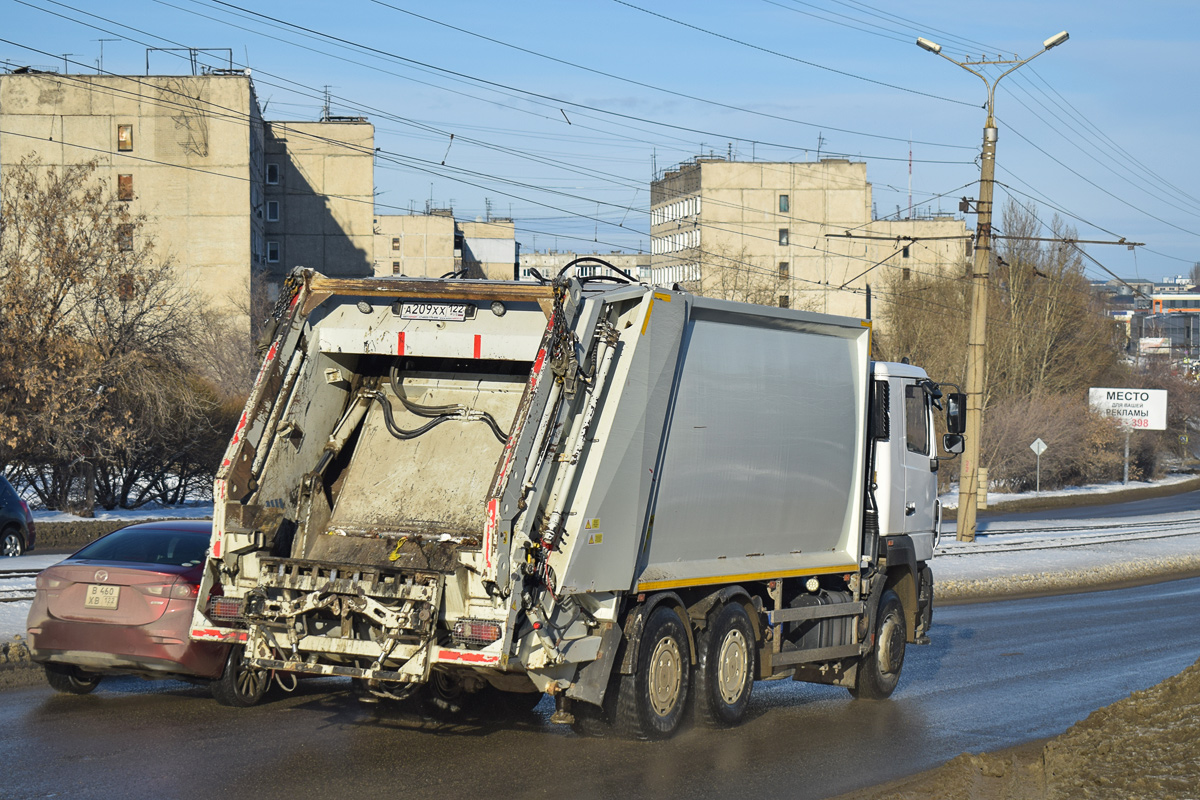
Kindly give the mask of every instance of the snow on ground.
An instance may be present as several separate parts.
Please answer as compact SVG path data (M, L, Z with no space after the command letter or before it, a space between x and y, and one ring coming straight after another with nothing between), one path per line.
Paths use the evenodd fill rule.
M213 504L208 502L165 507L157 504L148 504L136 509L115 509L110 512L98 507L91 519L105 521L120 521L137 522L151 519L174 518L204 518L211 517L213 512ZM35 525L40 522L76 522L89 520L64 512L41 510L32 510Z
M1190 473L1186 474L1172 474L1154 482L1131 481L1127 484L1117 483L1092 484L1049 491L1022 493L1005 493L989 490L987 500L989 506L1035 497L1042 498L1074 496L1092 494L1104 494L1142 487L1165 486L1193 479L1196 475ZM939 496L943 508L958 508L958 489L956 483L953 489Z

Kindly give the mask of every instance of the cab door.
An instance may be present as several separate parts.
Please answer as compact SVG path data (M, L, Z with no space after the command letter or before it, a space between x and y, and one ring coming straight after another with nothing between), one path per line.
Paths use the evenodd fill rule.
M904 533L929 532L933 531L936 494L936 474L931 468L934 463L932 414L929 396L917 382L906 380L903 384L904 441L901 456L903 467L905 490L904 496L903 529Z

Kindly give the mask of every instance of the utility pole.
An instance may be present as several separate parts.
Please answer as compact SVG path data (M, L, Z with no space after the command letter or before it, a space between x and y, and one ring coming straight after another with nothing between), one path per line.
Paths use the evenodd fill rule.
M944 54L940 45L920 37L915 41L919 47L942 57L979 77L988 88L987 117L984 128L981 164L980 191L976 209L977 221L968 341L966 386L967 414L963 460L960 474L957 519L957 540L962 541L975 541L978 488L978 472L982 427L986 345L986 316L988 304L995 156L998 134L994 114L995 87L1004 77L1048 50L1068 40L1069 34L1064 31L1044 41L1042 50L1025 59L965 61L957 61ZM971 67L977 65L1013 65L993 81Z

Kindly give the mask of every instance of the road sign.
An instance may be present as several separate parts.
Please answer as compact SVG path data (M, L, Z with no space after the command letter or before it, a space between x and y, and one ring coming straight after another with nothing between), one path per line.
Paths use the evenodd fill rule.
M1165 430L1167 417L1167 391L1127 388L1089 388L1089 405L1103 415L1119 422L1123 428L1133 430Z
M1036 493L1040 493L1040 457L1048 448L1045 442L1039 437L1030 445L1030 449L1037 455Z

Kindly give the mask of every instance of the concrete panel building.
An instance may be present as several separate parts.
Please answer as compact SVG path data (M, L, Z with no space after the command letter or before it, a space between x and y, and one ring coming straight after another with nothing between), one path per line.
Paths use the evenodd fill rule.
M296 266L310 267L332 277L365 277L374 273L374 187L373 180L374 126L363 118L332 118L317 122L267 122L265 143L266 251L271 277L278 282Z
M374 247L374 272L376 276L403 275L409 277L440 277L455 273L465 277L512 281L516 276L519 246L515 239L515 226L512 220L494 218L490 220L456 221L451 209L432 209L429 214L395 215L379 215L375 216Z
M367 276L373 272L373 126L363 119L333 119L317 122L263 122L250 71L217 71L201 75L167 76L62 75L51 73L0 73L0 172L35 154L46 167L98 160L100 176L133 214L147 215L143 236L153 236L159 253L172 259L180 282L220 306L240 312L250 308L252 279L263 277L276 286L293 266L306 265L337 276Z
M241 72L195 76L101 76L40 73L0 74L0 172L35 154L45 166L77 164L97 159L99 176L134 212L150 218L144 233L155 238L158 252L173 259L181 281L224 307L244 308L248 305L252 267L265 265L263 197L265 131L250 75Z
M733 162L715 158L699 158L664 172L651 186L651 283L680 284L702 295L861 317L867 315L867 284L879 286L887 271L901 279L916 272L959 272L966 267L968 239L964 222L949 215L921 219L881 220L873 219L871 186L867 181L866 164L831 158L816 162ZM877 316L882 298L876 295L871 315Z

